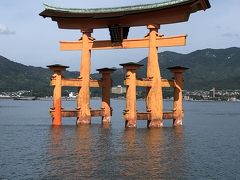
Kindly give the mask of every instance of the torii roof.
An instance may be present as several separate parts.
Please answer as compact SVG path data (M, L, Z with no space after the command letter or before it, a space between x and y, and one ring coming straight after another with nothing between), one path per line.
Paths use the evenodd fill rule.
M190 14L196 12L200 10L205 10L210 8L210 4L208 0L161 0L160 2L152 4L139 5L133 6L117 7L113 8L100 8L88 9L66 8L55 7L44 4L45 10L39 14L44 17L50 17L53 21L57 21L60 28L72 29L91 28L105 28L114 25L119 25L123 27L139 26L143 26L149 24L166 24L187 21Z

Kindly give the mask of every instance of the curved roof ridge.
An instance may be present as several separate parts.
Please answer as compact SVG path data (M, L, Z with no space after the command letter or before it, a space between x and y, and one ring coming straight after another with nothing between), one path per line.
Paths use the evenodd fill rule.
M45 18L48 17L52 18L52 20L58 23L59 28L73 29L92 28L106 28L112 25L121 25L121 27L141 26L149 24L167 24L188 21L190 14L194 13L201 10L205 10L211 7L209 0L160 0L156 3L150 4L146 4L120 7L100 8L81 9L77 8L69 8L55 7L50 5L44 4L46 9L39 14L39 15Z
M146 10L158 8L158 9L162 7L163 8L171 7L171 6L183 4L188 3L195 0L164 0L164 1L156 3L148 4L144 4L129 6L114 7L104 8L66 8L58 7L46 4L47 3L44 3L45 9L48 10L59 11L67 13L67 12L76 13L88 14L95 13L107 13L118 12L133 11Z

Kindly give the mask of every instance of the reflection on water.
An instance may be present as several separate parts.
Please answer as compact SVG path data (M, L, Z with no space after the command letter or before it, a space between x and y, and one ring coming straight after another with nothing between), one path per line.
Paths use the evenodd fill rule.
M83 178L98 177L97 172L103 168L106 172L111 166L112 161L104 158L114 152L112 149L113 145L112 146L110 131L109 126L91 125L93 126L86 125L82 125L77 127L54 127L50 129L51 138L48 146L49 150L49 155L51 160L50 167L45 167L52 170L45 176L58 178L63 177L68 178L68 174L72 177L81 177Z
M126 177L130 178L138 177L165 178L170 177L175 178L180 175L182 178L184 175L184 147L183 128L155 129L130 129L122 130L121 135L116 134L115 130L108 126L95 125L89 126L84 124L83 126L73 127L52 127L50 130L50 140L48 144L48 157L50 161L46 166L47 173L44 177L61 178L75 177L88 178L96 178L100 179Z
M0 179L119 179L213 179L240 179L240 173L239 169L240 165L240 132L239 113L240 103L200 102L185 102L185 111L184 126L181 128L166 127L158 129L146 129L146 122L139 122L137 129L125 129L121 110L125 108L125 101L117 100L112 100L112 106L114 110L111 126L102 126L100 118L94 120L94 124L90 125L75 127L75 119L63 119L64 126L60 127L52 127L50 118L47 112L52 102L42 101L36 101L32 102L3 100L5 101L0 101L0 106L5 108L0 108ZM143 100L138 103L138 109L145 109L145 104ZM64 107L75 107L75 102L67 102ZM99 106L99 101L93 101L98 108ZM169 107L172 107L172 102L166 102Z

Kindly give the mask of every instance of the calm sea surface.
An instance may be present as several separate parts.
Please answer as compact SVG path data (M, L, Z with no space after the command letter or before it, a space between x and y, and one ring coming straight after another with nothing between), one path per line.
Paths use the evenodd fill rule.
M112 125L108 127L101 126L100 122L100 118L94 118L92 126L83 126L75 127L75 118L69 118L63 119L64 126L60 127L51 127L51 119L48 113L48 109L51 105L51 101L24 101L0 100L0 179L185 179L240 179L240 103L226 102L184 102L185 113L184 126L181 128L171 128L171 121L166 122L164 128L158 129L146 129L146 122L140 122L137 129L125 129L122 114L125 104L125 100L112 100L112 106L114 111L112 119ZM73 101L64 101L63 106L67 108L74 108L76 103ZM144 101L138 101L138 110L142 112L145 108ZM98 100L92 100L92 107L100 107L100 101ZM167 101L165 103L166 110L170 110L173 102Z

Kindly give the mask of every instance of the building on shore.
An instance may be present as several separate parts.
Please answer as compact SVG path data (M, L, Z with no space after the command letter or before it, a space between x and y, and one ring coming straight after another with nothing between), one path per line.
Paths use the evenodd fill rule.
M209 95L211 98L215 98L216 96L216 92L215 88L213 88L209 91Z
M69 98L76 98L76 93L72 92L69 93Z
M121 87L123 86L119 85L111 88L113 89L111 90L113 94L121 94L126 93L126 87Z

